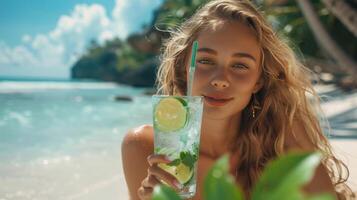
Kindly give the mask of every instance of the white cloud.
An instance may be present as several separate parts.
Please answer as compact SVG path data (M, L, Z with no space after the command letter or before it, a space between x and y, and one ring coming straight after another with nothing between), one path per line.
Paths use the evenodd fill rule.
M22 38L22 42L26 43L31 41L32 37L31 39L31 36L26 34L26 36L25 34Z
M115 32L123 38L127 36L128 33L126 23L124 19L123 13L127 7L128 6L128 2L123 0L116 0L115 6L112 12L113 22L113 31Z
M151 13L153 8L158 6L162 0L116 0L115 6L112 11L109 17L104 7L99 4L90 4L92 5L80 4L76 5L73 10L69 15L64 15L59 18L54 29L47 33L31 36L26 34L22 38L22 43L14 47L10 47L0 40L0 75L6 74L6 69L17 67L26 68L32 68L34 72L39 71L57 71L61 68L60 72L66 70L68 75L70 67L84 51L90 40L94 39L101 43L109 39L116 37L125 38L131 32L138 29L139 23L144 21L149 22L148 17ZM28 72L32 70L24 70ZM8 71L14 71L13 69Z
M0 41L0 63L2 63L6 64L10 63L9 55L9 51L11 51L6 45L5 43Z
M17 67L30 67L34 68L34 71L43 69L44 68L67 68L75 62L76 60L84 51L88 41L92 39L97 39L101 40L106 39L110 39L110 35L107 30L110 29L110 21L103 6L97 4L89 5L80 4L76 6L70 15L64 15L60 17L55 28L47 34L39 34L33 37L25 34L22 38L22 44L14 47L10 47L3 43L0 46L0 68Z
M144 21L148 24L149 20L142 20L145 19L149 19L152 14L152 9L157 7L161 4L162 0L133 0L129 1L121 0L116 0L116 5L112 12L113 19L113 23L115 27L114 30L119 34L123 36L127 36L129 32L133 30L137 30L142 27Z
M17 46L13 48L9 48L5 43L1 42L0 45L0 63L2 63L6 65L10 65L11 64L17 66L21 65L24 63L26 63L30 65L36 64L36 61L33 55L32 54L26 47L22 46Z

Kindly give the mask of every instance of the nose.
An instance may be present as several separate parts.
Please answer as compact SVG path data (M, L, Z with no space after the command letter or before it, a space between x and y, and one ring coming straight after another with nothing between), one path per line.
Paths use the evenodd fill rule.
M211 85L218 89L223 89L229 87L229 81L228 81L226 76L222 70L220 70L220 71L214 78L213 80L212 78Z
M218 80L216 79L212 81L211 84L218 89L223 89L229 87L229 82L225 80Z

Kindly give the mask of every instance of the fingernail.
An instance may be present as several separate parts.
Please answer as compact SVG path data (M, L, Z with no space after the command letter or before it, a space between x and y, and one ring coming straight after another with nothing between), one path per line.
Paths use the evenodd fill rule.
M169 158L171 157L165 156L165 159L170 162L173 161Z
M176 187L181 190L183 187L183 185L176 180L173 181L175 182L173 182Z

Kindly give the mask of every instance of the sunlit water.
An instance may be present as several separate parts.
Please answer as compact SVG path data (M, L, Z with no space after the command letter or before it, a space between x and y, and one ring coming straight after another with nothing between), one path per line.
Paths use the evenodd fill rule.
M124 178L121 169L120 146L123 135L130 128L146 123L151 124L151 97L143 95L144 90L107 83L73 82L19 82L1 81L0 86L0 199L32 200L36 199L41 200L84 199L82 200L101 199L111 200L127 198L126 190L122 183ZM357 138L357 93L344 93L331 86L319 88L320 94L327 96L323 98L329 101L322 106L331 124L333 137ZM118 95L127 95L133 98L132 102L121 102L112 100Z
M119 191L124 191L118 183L118 179L124 179L120 169L120 145L123 135L130 127L134 127L144 123L151 123L151 100L149 96L143 95L144 90L121 86L109 83L34 82L0 82L0 199L86 199L90 196L94 199L120 199L120 192L107 197L94 197L95 195L86 195L96 190L109 190L108 187L117 187ZM120 102L113 99L118 95L127 95L133 98L132 102Z

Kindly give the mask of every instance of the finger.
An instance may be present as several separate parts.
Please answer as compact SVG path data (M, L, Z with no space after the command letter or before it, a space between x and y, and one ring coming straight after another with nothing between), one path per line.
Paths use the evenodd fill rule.
M156 165L148 168L148 174L150 175L154 175L158 181L159 179L161 183L163 181L168 184L172 187L176 189L182 189L183 186L179 182L173 175L165 171Z
M149 175L148 177L143 180L142 185L143 187L148 188L154 188L157 184L161 184L161 182L153 175Z
M147 200L151 199L152 194L153 192L153 188L147 188L141 187L139 188L137 193L140 199L143 200Z
M166 155L160 154L152 154L148 156L147 159L148 162L150 166L151 166L158 163L170 163L171 161Z

